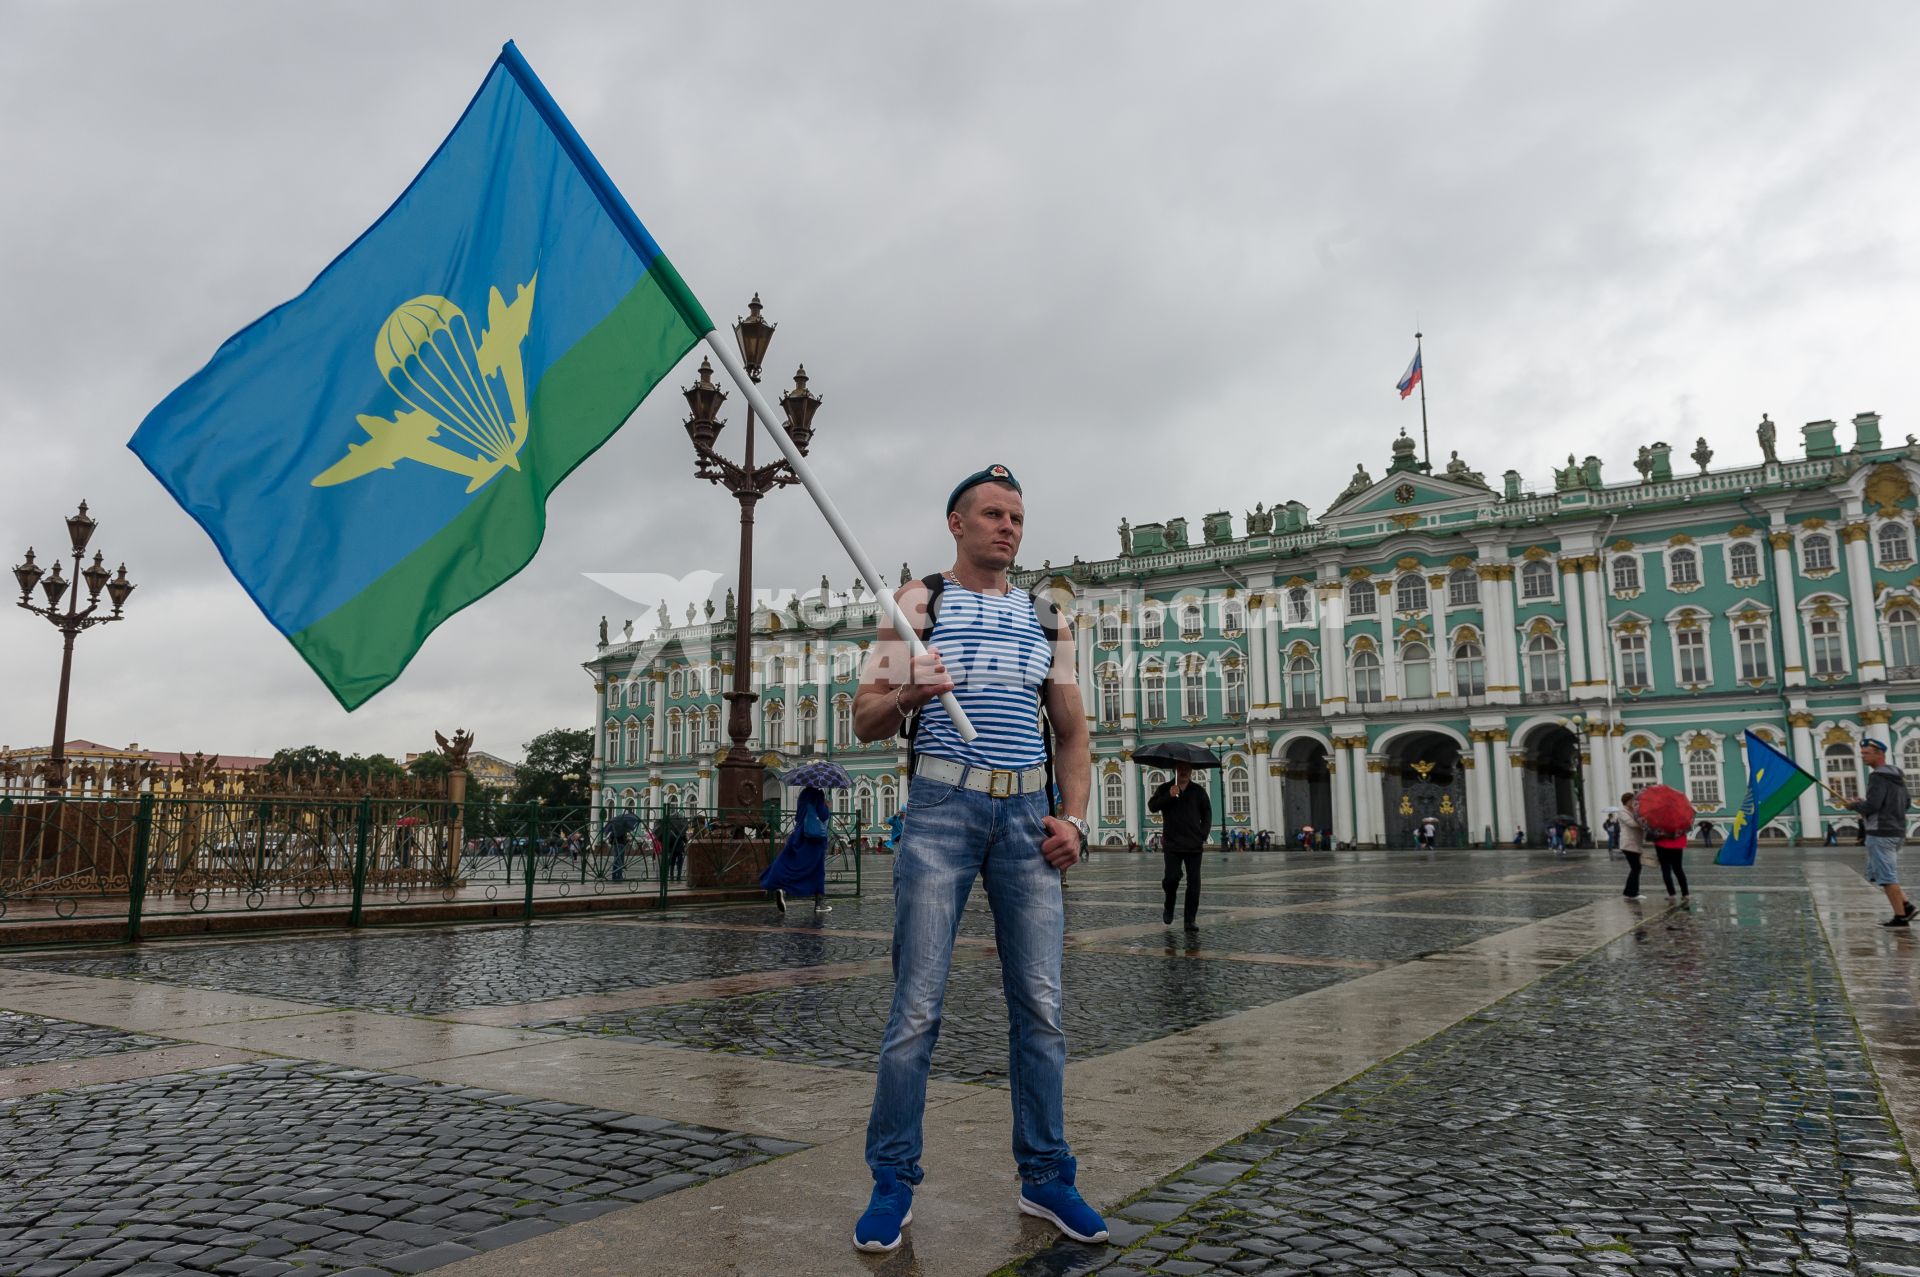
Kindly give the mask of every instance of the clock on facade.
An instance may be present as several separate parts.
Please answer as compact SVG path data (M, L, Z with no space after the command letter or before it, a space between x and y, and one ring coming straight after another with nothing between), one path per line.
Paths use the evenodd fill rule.
M1416 491L1413 485L1404 482L1394 490L1394 497L1397 503L1404 505L1409 504L1413 501L1416 495Z

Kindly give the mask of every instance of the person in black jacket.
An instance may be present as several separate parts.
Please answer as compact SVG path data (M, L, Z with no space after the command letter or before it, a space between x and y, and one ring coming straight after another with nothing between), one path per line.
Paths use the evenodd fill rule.
M1201 856L1211 825L1211 805L1205 789L1192 783L1193 768L1187 764L1176 764L1174 779L1162 783L1149 799L1148 811L1162 814L1164 834L1162 847L1165 864L1163 923L1171 925L1182 871L1187 883L1184 913L1185 931L1198 931L1197 920Z
M1908 926L1919 909L1907 899L1899 883L1898 855L1905 838L1911 800L1903 772L1887 762L1885 742L1868 738L1861 747L1861 756L1870 774L1864 798L1843 801L1843 805L1861 813L1867 856L1867 880L1883 889L1893 910L1892 918L1881 925L1899 928Z

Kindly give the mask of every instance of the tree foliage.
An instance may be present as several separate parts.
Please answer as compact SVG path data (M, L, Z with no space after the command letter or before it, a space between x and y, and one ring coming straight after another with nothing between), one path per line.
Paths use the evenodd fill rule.
M556 728L541 734L525 745L525 761L520 765L510 801L517 803L541 802L551 806L586 806L590 800L589 785L593 738L592 730Z

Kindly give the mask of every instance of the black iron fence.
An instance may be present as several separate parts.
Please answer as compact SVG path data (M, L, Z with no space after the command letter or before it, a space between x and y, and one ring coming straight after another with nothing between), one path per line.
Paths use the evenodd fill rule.
M751 887L788 834L791 816L771 810L745 830L734 830L715 810L691 808L579 808L387 798L336 799L145 794L110 798L0 799L0 944L7 922L123 918L127 939L139 939L143 917L161 913L256 913L263 927L277 925L267 915L318 909L344 910L348 926L379 920L380 912L427 903L516 902L529 919L541 900L572 896L653 897L663 904L676 892ZM858 894L862 873L853 817L832 818L827 873L829 892Z

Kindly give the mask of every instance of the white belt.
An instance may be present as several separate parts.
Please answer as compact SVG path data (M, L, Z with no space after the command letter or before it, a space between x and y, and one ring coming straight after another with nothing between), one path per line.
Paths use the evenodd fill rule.
M1000 798L1042 792L1046 785L1046 768L1040 767L1020 771L974 767L931 756L921 755L916 760L914 774L939 782Z

